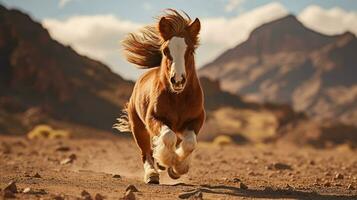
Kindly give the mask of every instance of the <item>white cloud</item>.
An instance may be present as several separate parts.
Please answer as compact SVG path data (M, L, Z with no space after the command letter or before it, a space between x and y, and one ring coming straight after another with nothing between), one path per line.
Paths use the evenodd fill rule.
M200 64L210 61L225 50L234 46L246 40L252 30L261 25L268 22L282 17L288 14L288 10L284 6L279 3L270 3L265 5L249 11L235 17L231 18L220 17L214 18L210 18L202 19L201 43L202 45L199 50L198 56L198 60Z
M73 0L59 0L59 2L58 6L61 8L62 8L66 5L71 1Z
M120 46L119 42L127 33L138 30L143 24L121 19L113 15L96 15L92 16L74 16L65 20L49 19L44 19L43 24L49 31L52 37L65 44L70 45L78 52L108 64L115 71L128 78L135 78L143 71L137 70L126 62L120 52ZM288 10L284 6L279 3L273 2L243 13L232 18L223 17L201 18L202 25L201 36L201 45L198 50L197 55L198 67L212 60L224 51L237 45L247 39L252 30L263 24L282 17L288 14ZM357 34L357 18L355 12L348 12L338 8L334 8L329 10L325 10L317 6L310 6L303 10L298 17L305 25L315 30L328 34L334 34L343 32L349 30Z
M334 34L339 34L348 31L350 31L357 35L357 11L351 11L349 12L337 7L329 9L324 9L316 5L310 5L303 10L298 16L298 19L306 26L310 28L319 32L331 35Z
M231 12L242 5L245 1L246 0L229 0L225 7L225 11L227 12Z
M135 72L126 70L127 65L121 55L119 41L128 33L136 30L142 25L129 21L120 19L112 15L95 15L93 16L74 16L62 21L55 19L45 19L42 23L49 31L53 38L67 45L71 45L77 52L99 60L110 65L114 71L119 72L125 76L132 78L136 76Z

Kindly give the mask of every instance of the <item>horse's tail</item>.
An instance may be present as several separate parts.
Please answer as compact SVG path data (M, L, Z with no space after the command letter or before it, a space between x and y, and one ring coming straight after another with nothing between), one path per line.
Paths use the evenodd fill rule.
M116 122L113 126L113 128L119 130L121 132L131 132L130 122L129 121L128 114L127 105L122 109L122 113L118 119L117 117L117 124Z
M122 41L122 45L124 50L124 54L128 62L138 65L138 68L144 69L149 68L157 67L161 65L162 54L160 49L163 42L157 29L155 26L147 26L143 28L143 29L136 33L131 33Z

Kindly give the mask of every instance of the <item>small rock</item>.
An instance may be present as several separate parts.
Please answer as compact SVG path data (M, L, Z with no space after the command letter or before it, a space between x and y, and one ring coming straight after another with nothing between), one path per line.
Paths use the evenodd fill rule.
M248 188L248 186L241 182L239 184L239 188L245 190L249 189Z
M124 200L135 200L136 198L134 193L130 190L126 191L126 192L123 198L121 199Z
M118 174L115 174L111 177L114 178L120 178L122 177Z
M324 182L323 186L328 187L332 186L331 185L331 183L327 181L325 182Z
M42 178L40 174L36 172L33 176L35 178Z
M76 154L72 154L68 157L72 160L76 160L77 158Z
M28 187L26 188L21 192L26 194L31 193L31 188Z
M61 146L57 148L56 147L56 151L60 151L65 152L66 151L70 151L70 148L67 146Z
M15 183L15 181L12 181L8 183L8 184L4 189L4 191L9 191L13 193L17 193L17 187Z
M314 160L310 160L309 163L311 165L315 165L316 164Z
M68 164L73 162L74 161L69 158L67 158L62 160L61 160L60 164L63 165Z
M53 198L51 199L56 200L64 200L65 199L63 195L56 195L51 197Z
M126 191L139 192L139 190L133 185L129 185L128 187L127 185Z
M335 179L343 179L344 177L342 174L338 173L335 175Z
M292 170L292 167L291 166L287 164L281 163L277 162L279 163L275 163L268 166L267 169L283 170Z
M237 183L241 181L239 178L233 178L232 182Z
M100 195L102 194L97 193L95 196L95 200L104 200L104 196Z
M349 184L347 187L347 189L352 190L356 189L351 185L353 184Z
M63 165L71 163L75 160L77 159L75 158L77 158L75 154L71 154L68 158L64 159L59 163L62 165Z
M83 200L92 200L92 198L90 194L90 193L85 190L84 189L81 193L81 196Z

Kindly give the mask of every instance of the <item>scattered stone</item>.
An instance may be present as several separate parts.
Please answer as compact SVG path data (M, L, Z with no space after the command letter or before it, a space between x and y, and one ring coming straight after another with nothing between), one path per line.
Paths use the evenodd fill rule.
M342 184L338 183L333 184L336 186L342 186Z
M84 189L81 193L81 196L83 200L92 200L92 198L90 194L90 193L85 190Z
M344 177L342 174L338 173L335 175L335 179L343 179Z
M76 160L77 158L76 154L72 154L68 157L72 160Z
M136 198L134 192L130 190L129 190L127 191L126 191L123 198L121 199L124 200L135 200Z
M73 162L74 161L69 158L67 158L62 160L61 160L60 164L63 165L68 164Z
M70 164L68 163L73 163L74 159L75 161L76 159L77 158L75 154L71 154L68 158L63 159L60 163L61 165Z
M310 160L309 163L311 165L315 165L316 164L314 160Z
M238 178L233 178L232 182L237 183L242 181Z
M331 183L327 181L325 182L324 182L323 186L328 187L332 186L331 185Z
M97 193L95 196L95 200L104 200L104 196L100 195L102 194Z
M120 180L121 176L119 174L115 174L111 177L114 178L119 178Z
M239 188L245 190L249 189L248 188L248 186L241 182L239 184Z
M40 174L36 172L33 176L35 178L42 178Z
M133 185L129 185L128 187L127 185L126 191L130 191L129 190L133 192L139 192L139 190Z
M17 193L18 189L17 191L17 185L16 187L15 181L12 181L8 183L8 184L4 189L4 191L9 191L13 193Z
M283 163L281 163L277 162L279 163L274 163L267 166L266 169L271 170L292 170L292 167L290 165Z
M350 184L346 187L348 188L346 189L353 190L355 189L352 184Z
M70 151L70 147L66 146L60 146L56 148L56 152L57 151L65 152Z
M32 189L28 187L26 188L21 192L26 194L31 193L32 190L30 190Z

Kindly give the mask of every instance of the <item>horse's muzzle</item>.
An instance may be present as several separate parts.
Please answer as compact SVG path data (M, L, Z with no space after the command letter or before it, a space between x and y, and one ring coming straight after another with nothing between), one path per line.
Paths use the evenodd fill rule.
M180 80L178 81L176 81L175 76L173 76L170 78L170 82L172 89L176 92L181 92L184 88L186 83L186 79L184 75L182 75Z

